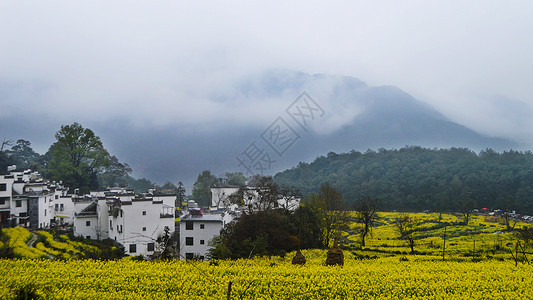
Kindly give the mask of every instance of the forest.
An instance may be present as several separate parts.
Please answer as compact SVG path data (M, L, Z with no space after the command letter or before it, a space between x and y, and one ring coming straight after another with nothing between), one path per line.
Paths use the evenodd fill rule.
M281 186L293 186L299 189L304 197L312 193L316 193L321 184L327 182L340 191L346 202L353 205L364 196L380 200L382 210L419 211L467 211L477 208L512 210L522 214L531 214L533 210L533 155L530 151L522 152L510 150L499 153L489 149L477 153L466 148L432 149L415 146L408 146L403 148L390 150L385 149L369 150L363 153L355 151L339 154L331 152L325 156L321 156L311 163L301 163L296 167L276 174L274 180Z

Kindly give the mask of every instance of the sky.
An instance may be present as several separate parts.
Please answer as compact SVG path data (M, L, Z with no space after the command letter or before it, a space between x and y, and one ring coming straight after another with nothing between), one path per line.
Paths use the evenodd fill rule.
M77 121L88 127L112 123L134 129L209 131L222 126L254 126L261 128L270 123L284 104L275 99L219 101L214 95L231 95L234 84L265 70L282 69L356 77L373 86L394 85L432 106L450 119L485 135L509 138L533 146L533 71L532 1L524 1L179 1L42 1L0 0L0 121L11 125L14 118L24 118L27 122L0 128L0 138L19 138L10 135L16 132L31 140L36 150L42 153L46 151L60 125Z

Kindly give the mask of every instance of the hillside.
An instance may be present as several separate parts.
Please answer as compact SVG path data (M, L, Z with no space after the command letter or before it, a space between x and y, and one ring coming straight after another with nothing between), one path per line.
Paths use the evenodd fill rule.
M300 163L297 167L275 174L275 181L281 185L294 186L301 190L304 196L317 191L321 184L327 182L339 189L347 202L351 205L358 199L364 196L380 199L383 208L387 210L422 210L445 211L486 207L492 209L504 209L515 210L520 213L533 213L533 153L511 151L499 153L490 150L482 151L478 154L470 150L462 148L438 149L429 149L418 147L406 147L398 150L385 150L361 152L353 151L341 154L329 153L326 157L321 156L311 163Z

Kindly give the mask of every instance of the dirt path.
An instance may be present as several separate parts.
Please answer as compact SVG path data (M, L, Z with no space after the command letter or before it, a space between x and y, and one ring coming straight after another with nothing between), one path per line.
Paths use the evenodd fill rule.
M38 239L38 238L37 234L36 234L32 232L31 234L31 238L30 239L27 243L28 246L33 248L35 243Z

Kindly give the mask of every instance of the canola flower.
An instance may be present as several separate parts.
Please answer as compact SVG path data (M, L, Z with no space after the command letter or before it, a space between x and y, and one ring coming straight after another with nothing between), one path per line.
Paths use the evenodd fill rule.
M345 267L324 267L325 252L319 250L303 251L309 262L304 266L293 266L288 258L257 258L252 260L220 261L218 266L213 266L206 262L189 263L180 261L157 262L124 260L112 261L79 260L69 261L29 260L0 260L0 299L11 299L14 289L30 283L34 284L41 295L49 299L150 299L160 298L169 299L225 299L227 283L239 278L233 285L232 299L401 299L409 298L424 299L527 299L533 296L533 265L521 264L516 267L509 261L486 261L478 263L469 262L437 261L430 257L413 256L409 261L400 262L398 257L388 257L372 260L356 260L347 252Z

